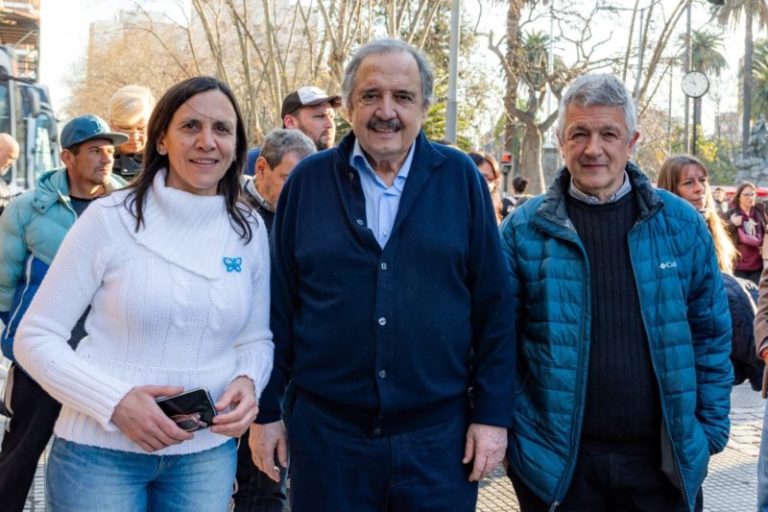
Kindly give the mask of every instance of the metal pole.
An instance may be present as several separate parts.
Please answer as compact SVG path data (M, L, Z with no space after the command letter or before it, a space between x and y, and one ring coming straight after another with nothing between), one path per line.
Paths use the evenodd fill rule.
M446 139L455 144L457 140L457 90L458 68L458 54L460 34L460 0L453 0L451 12L451 24L450 45L448 90L446 110Z
M691 69L691 10L692 0L689 0L687 7L687 17L686 40L686 53L684 65L685 65L685 73L688 73ZM685 94L684 136L684 147L686 152L690 152L689 128L690 124L689 116L690 104L690 98Z
M546 98L547 118L552 114L552 104L553 98L552 89L550 81L553 75L554 69L554 11L556 0L553 0L550 4L550 17L549 38L547 68L547 81ZM554 124L547 129L546 135L545 133L544 147L550 147L555 145Z
M672 104L673 82L674 75L673 72L674 67L670 62L669 69L669 85L668 108L667 130L668 144L668 153L670 157L672 154L672 137L671 139L672 131Z
M641 79L643 60L644 55L643 36L644 15L645 7L640 10L640 17L638 29L638 53L637 72L636 76L633 96L636 101L639 99L639 92Z
M550 6L550 20L549 37L548 56L547 69L548 77L551 78L553 74L554 63L553 61L554 55L553 51L554 33L554 1ZM547 117L552 113L551 105L552 101L552 96L551 87L547 87Z
M692 126L691 154L691 155L696 156L696 149L697 129L696 116L694 116ZM700 98L694 98L693 101L694 109L695 113L697 109L697 104L700 100Z

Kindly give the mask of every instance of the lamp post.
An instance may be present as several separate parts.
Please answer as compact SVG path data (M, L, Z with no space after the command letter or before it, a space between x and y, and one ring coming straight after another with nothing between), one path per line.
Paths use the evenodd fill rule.
M688 0L686 17L687 17L686 25L685 48L684 71L684 75L690 72L691 62L691 12L692 0ZM690 153L691 149L689 135L689 131L690 121L689 117L690 107L689 95L685 95L684 116L684 138L685 152Z
M460 32L460 0L453 0L451 12L451 24L450 45L448 94L446 108L446 139L453 143L457 143L457 91L458 69L458 55Z

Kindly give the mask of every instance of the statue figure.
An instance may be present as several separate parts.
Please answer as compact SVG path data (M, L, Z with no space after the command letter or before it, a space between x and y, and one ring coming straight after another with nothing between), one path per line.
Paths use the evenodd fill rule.
M751 131L749 139L749 155L755 157L765 160L768 160L768 129L765 118L761 115L755 123Z

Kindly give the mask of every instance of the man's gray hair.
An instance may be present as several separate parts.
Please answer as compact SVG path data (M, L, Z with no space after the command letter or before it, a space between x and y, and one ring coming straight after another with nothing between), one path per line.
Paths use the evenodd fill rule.
M351 96L355 87L357 71L365 58L372 55L399 52L406 52L414 58L417 64L421 80L423 103L424 108L428 108L433 100L434 73L430 64L426 57L416 49L403 41L398 39L386 38L369 42L359 48L345 68L342 86L342 94L344 105L349 111L353 101Z
M274 169L276 166L280 165L285 155L289 153L294 153L298 159L302 159L316 152L316 147L312 140L300 130L294 129L275 129L268 133L263 142L259 155L264 158L270 167Z
M583 106L614 106L621 107L624 113L625 123L629 141L637 130L637 117L635 104L624 84L617 78L610 74L588 74L579 77L572 81L560 102L558 115L557 130L558 139L562 144L565 126L565 118L567 107L572 104Z

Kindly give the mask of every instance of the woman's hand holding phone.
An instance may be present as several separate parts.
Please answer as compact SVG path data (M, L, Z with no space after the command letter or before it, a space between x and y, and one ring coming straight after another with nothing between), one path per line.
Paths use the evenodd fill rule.
M141 386L132 389L125 395L114 409L111 420L121 432L148 452L152 452L193 438L192 434L183 430L162 411L155 401L156 397L175 395L183 391L183 387L155 386Z
M214 417L212 431L221 434L233 437L239 437L246 432L255 419L258 413L258 406L256 400L253 382L248 377L240 376L233 380L227 387L215 406L219 414ZM233 409L224 413L228 408Z

